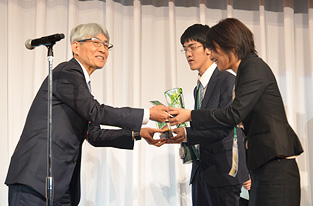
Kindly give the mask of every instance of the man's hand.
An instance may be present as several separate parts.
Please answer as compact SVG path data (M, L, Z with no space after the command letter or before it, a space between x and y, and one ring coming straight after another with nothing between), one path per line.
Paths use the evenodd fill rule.
M163 122L167 121L170 117L169 113L168 115L169 109L169 108L163 105L156 105L149 109L150 111L150 120L153 120L159 122Z
M247 190L250 190L251 188L251 179L249 174L249 180L243 183L243 187Z
M172 126L174 125L181 124L187 121L191 121L191 110L179 108L171 108L170 106L170 110L169 114L174 115L172 116L176 116L171 118L170 117L169 121Z
M172 137L167 140L167 143L175 143L179 144L179 143L183 142L183 141L185 138L185 129L183 128L177 128L171 131L177 135L173 137Z
M152 128L142 128L140 132L140 136L146 140L148 144L151 144L156 146L159 147L166 143L167 138L158 139L154 139L153 137L154 133L159 132L161 133L165 131L164 130Z

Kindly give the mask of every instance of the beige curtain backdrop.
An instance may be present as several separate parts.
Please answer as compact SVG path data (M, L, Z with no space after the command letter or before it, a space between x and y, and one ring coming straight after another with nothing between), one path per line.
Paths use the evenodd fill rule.
M150 100L159 100L165 104L164 91L174 87L182 87L187 108L193 109L193 89L196 84L197 73L190 70L184 56L181 52L180 36L188 26L197 23L207 24L211 27L221 19L228 17L235 17L245 23L255 35L256 48L260 56L269 64L276 76L282 95L290 124L299 136L305 152L297 159L301 175L301 206L312 206L313 162L313 106L313 0L184 0L111 0L93 1L61 0L0 0L0 104L0 140L0 205L7 206L7 188L4 184L9 162L23 128L27 114L33 99L43 80L48 73L47 49L43 46L31 51L26 49L24 44L27 39L58 33L64 33L66 37L54 46L54 66L72 57L69 39L70 30L76 25L81 23L96 22L104 25L109 31L114 48L110 53L107 66L91 75L93 94L100 102L115 106L128 106L144 108L151 108ZM166 145L159 148L149 145L144 140L136 143L133 151L120 150L112 148L94 148L85 142L83 146L83 154L81 180L82 188L81 206L191 206L191 190L189 184L191 166L182 164L178 154L179 145ZM155 122L149 122L147 126L155 127Z

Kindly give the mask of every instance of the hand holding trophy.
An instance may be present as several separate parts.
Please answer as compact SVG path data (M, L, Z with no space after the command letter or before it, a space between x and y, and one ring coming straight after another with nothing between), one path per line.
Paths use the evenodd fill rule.
M153 145L159 147L166 143L166 139L154 139L153 136L155 133L162 133L166 132L164 130L152 128L146 127L147 128L142 128L140 132L140 136L145 139L148 144Z
M166 98L166 100L169 106L173 108L185 108L185 107L182 88L175 88L168 90L164 93ZM197 148L193 145L189 145L185 142L181 142L181 146L179 150L179 152L180 156L183 161L184 164L190 163L195 160L199 160L200 158L199 152L198 152ZM187 126L187 122L180 122L182 123L176 125L177 129L173 132L180 136L178 138L172 137L177 141L178 139L182 141L182 132L186 132L179 129ZM169 138L169 143L173 143L176 141L171 141L170 142L171 138Z

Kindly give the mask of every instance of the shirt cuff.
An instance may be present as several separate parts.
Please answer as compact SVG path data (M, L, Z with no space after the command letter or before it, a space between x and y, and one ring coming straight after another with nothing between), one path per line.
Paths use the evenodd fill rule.
M142 124L145 125L148 123L150 116L150 110L148 109L144 109L144 114Z

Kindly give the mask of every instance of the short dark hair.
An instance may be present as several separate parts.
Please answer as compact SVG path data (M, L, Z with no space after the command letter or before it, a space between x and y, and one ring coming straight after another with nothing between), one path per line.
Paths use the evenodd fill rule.
M194 24L186 29L182 35L180 39L182 46L184 46L184 42L185 43L188 41L196 41L200 42L203 46L205 48L206 48L205 44L206 40L206 36L208 32L210 29L211 28L207 25L198 24Z
M233 18L227 18L222 20L217 24L213 26L207 34L206 41L206 47L212 50L216 50L216 47L214 43L217 43L221 48L224 51L228 54L234 49L236 54L238 55L238 59L244 59L247 55L252 53L256 53L254 41L253 34L242 22L237 19Z

